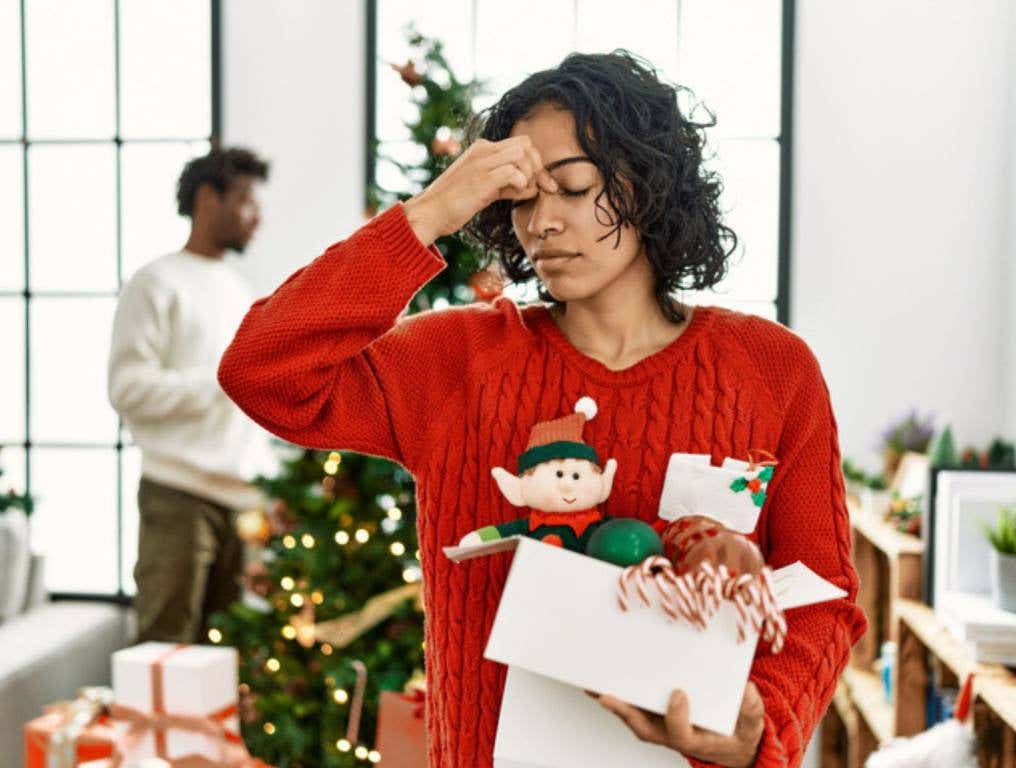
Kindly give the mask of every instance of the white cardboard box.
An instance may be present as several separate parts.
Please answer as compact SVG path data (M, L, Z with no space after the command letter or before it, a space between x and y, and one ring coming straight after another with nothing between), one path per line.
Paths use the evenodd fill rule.
M735 611L730 603L722 607L705 632L680 621L672 622L658 609L635 605L625 614L615 600L620 567L528 538L514 537L473 547L447 547L445 553L457 561L515 548L515 554L485 652L486 658L583 689L605 693L663 715L672 690L679 687L689 695L691 723L724 734L732 734L758 639L752 632L743 643L737 643ZM847 596L845 592L832 585L799 562L773 572L777 602L783 610Z
M235 648L196 645L186 647L166 657L162 666L164 709L167 714L206 716L236 705L238 694L238 658ZM114 697L117 703L146 712L152 712L152 663L174 648L173 644L145 643L113 653L112 670ZM170 730L167 734L167 749L169 758L195 754L215 759L221 758L221 745L205 736L180 730ZM150 733L130 756L135 760L155 755L154 738ZM229 730L239 733L238 717L234 714L221 723Z

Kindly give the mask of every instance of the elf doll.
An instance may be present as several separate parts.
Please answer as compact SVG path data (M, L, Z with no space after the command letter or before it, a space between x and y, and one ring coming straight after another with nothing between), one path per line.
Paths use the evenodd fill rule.
M459 546L473 545L515 535L523 535L577 552L584 552L589 539L597 528L608 519L598 506L609 497L618 463L612 458L602 467L595 449L583 442L582 433L585 422L595 417L598 407L591 397L582 397L576 402L573 414L536 424L532 427L527 447L518 459L518 476L501 467L493 467L491 473L504 497L514 506L529 509L528 515L505 523L483 527L464 536Z

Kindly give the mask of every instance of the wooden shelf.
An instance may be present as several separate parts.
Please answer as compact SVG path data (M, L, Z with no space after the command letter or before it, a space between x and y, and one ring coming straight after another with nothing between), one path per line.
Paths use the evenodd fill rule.
M888 558L893 559L898 558L902 555L923 555L924 545L922 540L916 536L898 531L872 511L863 507L855 501L851 500L848 504L851 523L854 529Z
M1016 731L1016 684L1012 679L996 678L990 677L976 680L976 686L977 696L985 702L990 708L1011 730Z
M847 692L857 711L879 743L886 741L894 736L894 716L892 706L885 698L884 687L881 677L874 673L851 667L848 667L843 674Z
M976 663L967 649L948 629L937 620L931 608L924 604L913 600L900 599L895 602L894 610L899 620L905 622L925 647L951 670L960 682L973 672L977 674L979 681L992 677L1007 679L1012 677L1006 668L998 665Z

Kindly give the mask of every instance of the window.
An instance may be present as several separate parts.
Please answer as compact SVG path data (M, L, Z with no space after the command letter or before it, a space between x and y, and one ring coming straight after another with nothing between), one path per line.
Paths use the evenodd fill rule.
M135 591L132 576L137 536L136 492L140 471L139 451L129 443L106 397L106 369L112 320L118 289L143 262L179 247L188 235L187 221L175 214L175 181L188 158L207 152L217 132L218 0L75 0L0 0L0 355L0 443L5 485L30 492L37 502L32 521L33 547L46 555L47 587L56 594L87 594L124 599Z
M442 40L450 64L462 80L475 77L487 83L490 91L475 105L481 109L529 73L555 65L571 50L594 52L626 48L650 61L666 79L687 86L717 115L718 125L708 133L713 164L726 185L722 202L729 223L741 240L730 274L714 292L686 297L694 303L721 304L788 323L789 249L790 116L792 89L793 0L643 0L627 9L594 0L462 0L425 4L408 0L369 0L368 71L373 73L373 87L368 89L368 115L374 116L368 138L377 138L380 154L411 162L421 150L411 143L402 121L413 115L405 85L387 64L404 62L410 57L403 30L411 20L422 34ZM369 158L367 167L381 185L396 189L409 188L393 164ZM535 291L511 288L516 299L535 298Z

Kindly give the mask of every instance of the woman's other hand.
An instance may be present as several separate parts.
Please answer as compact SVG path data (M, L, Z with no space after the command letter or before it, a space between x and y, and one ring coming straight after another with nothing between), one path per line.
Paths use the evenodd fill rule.
M690 725L688 698L681 689L672 692L666 716L657 715L605 695L598 696L602 706L618 715L641 740L666 746L691 757L731 768L745 768L753 765L764 729L764 703L754 683L748 681L733 734L728 736Z

